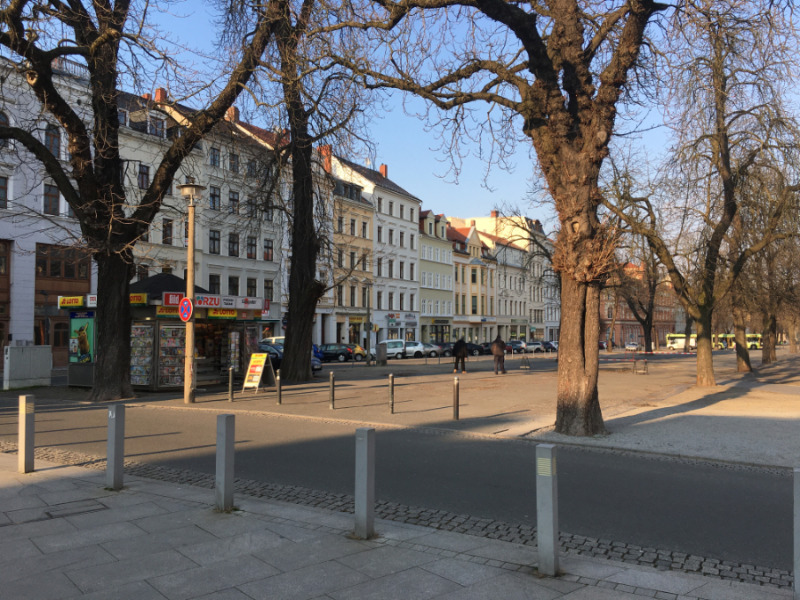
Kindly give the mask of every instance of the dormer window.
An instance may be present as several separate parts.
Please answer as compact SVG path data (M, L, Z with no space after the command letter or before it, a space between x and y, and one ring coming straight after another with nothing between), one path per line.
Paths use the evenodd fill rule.
M165 119L150 116L148 124L148 133L157 137L162 138L166 138L166 123Z

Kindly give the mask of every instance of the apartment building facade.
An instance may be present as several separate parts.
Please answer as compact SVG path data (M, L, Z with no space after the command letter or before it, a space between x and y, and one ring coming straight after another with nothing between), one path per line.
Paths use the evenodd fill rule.
M448 219L442 214L435 214L431 211L424 210L420 212L419 225L420 319L420 340L429 343L441 343L451 341L453 324L454 298L453 280L454 276L453 247L447 236Z

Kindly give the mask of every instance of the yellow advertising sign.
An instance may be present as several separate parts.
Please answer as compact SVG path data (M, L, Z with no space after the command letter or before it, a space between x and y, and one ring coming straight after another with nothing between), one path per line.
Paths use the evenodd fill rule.
M148 295L147 293L131 293L129 297L129 301L131 305L147 305Z
M178 318L179 314L179 309L175 306L156 306L156 317L165 318Z
M208 318L229 319L235 319L237 316L237 309L219 308L209 308L207 316Z
M59 308L65 308L84 307L84 296L58 296L58 304Z
M243 387L243 391L248 388L254 388L257 392L261 379L268 356L268 353L255 353L250 355L250 360Z

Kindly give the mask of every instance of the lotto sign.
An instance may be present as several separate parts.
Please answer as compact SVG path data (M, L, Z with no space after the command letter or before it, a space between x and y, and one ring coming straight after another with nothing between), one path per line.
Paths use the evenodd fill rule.
M243 391L249 388L254 388L257 393L260 385L263 374L266 368L271 385L275 385L275 376L272 370L271 362L268 358L268 354L264 353L255 353L251 355L249 364L243 387Z
M193 307L191 299L185 297L180 301L179 308L179 314L182 321L185 322L189 321L191 319L193 312Z

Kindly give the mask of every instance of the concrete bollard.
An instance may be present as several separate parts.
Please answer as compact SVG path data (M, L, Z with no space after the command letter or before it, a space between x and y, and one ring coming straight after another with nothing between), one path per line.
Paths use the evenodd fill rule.
M230 366L228 372L229 377L228 378L228 401L232 403L233 401L234 403L233 381L234 370L233 366Z
M217 416L216 457L215 494L216 509L223 511L229 511L233 509L234 468L235 416L231 414L223 414Z
M375 474L375 428L357 428L356 433L355 488L355 537L362 539L369 539L374 537Z
M393 373L388 375L389 381L389 398L390 414L394 414L394 401L395 397L394 392L394 377Z
M109 405L108 418L107 451L106 472L106 487L113 490L119 490L123 488L124 468L125 411L125 405L121 403Z
M800 600L800 467L794 467L793 472L793 552L794 580L793 587L793 596L794 600Z
M539 444L536 448L536 486L537 520L537 548L540 574L550 576L556 576L559 569L559 542L558 507L555 444Z
M18 471L21 473L29 473L34 471L35 427L35 395L20 395L19 400L18 439Z
M278 406L282 404L282 391L280 373L279 369L276 374L276 386L277 402Z
M335 409L335 374L331 371L329 375L329 399L330 409L333 410Z

